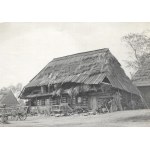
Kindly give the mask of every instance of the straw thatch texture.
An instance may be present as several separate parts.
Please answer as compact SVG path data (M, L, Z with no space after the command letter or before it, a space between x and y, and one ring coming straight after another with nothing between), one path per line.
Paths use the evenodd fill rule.
M2 91L4 92L0 92L0 105L4 105L4 104L9 107L12 106L14 106L19 105L19 104L16 98L12 92L13 91Z
M53 59L37 76L35 76L25 88L25 89L33 87L59 83L65 83L70 82L74 83L91 84L101 84L106 77L109 80L111 85L115 88L139 95L139 92L137 88L132 84L130 80L126 75L121 67L120 63L115 58L108 49L101 49L99 50L91 51L67 56Z

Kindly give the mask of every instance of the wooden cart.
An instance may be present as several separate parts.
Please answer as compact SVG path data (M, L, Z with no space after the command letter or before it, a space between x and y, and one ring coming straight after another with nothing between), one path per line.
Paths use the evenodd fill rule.
M27 114L28 106L21 106L13 108L12 107L11 116L11 120L17 121L18 120L26 120L27 116Z
M0 115L1 121L0 119L1 123L7 123L8 121L8 117L11 116L11 109L3 107L0 107Z
M28 106L24 106L12 107L6 107L5 105L1 107L0 108L0 113L1 123L7 123L9 118L12 120L17 121L18 119L23 120L25 120L27 118L27 114Z

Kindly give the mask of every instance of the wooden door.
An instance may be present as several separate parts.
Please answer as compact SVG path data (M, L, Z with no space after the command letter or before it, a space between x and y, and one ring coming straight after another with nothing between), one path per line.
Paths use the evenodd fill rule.
M95 112L97 109L97 101L96 96L92 96L91 99L91 103L90 103L92 111Z

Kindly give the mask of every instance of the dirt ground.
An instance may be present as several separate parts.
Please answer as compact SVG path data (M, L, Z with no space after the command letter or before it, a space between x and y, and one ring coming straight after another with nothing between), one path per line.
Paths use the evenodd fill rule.
M132 111L126 111L118 112L103 114L93 115L87 116L79 115L59 117L49 116L51 117L43 116L39 116L29 117L24 121L9 121L9 123L7 124L0 124L0 127L147 127L145 126L149 127L150 125L150 110L136 110Z

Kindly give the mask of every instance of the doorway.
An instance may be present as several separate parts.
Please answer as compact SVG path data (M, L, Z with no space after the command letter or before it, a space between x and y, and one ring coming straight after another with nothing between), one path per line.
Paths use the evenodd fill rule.
M94 113L95 111L96 113L97 107L97 101L96 96L92 96L90 102L90 107Z

